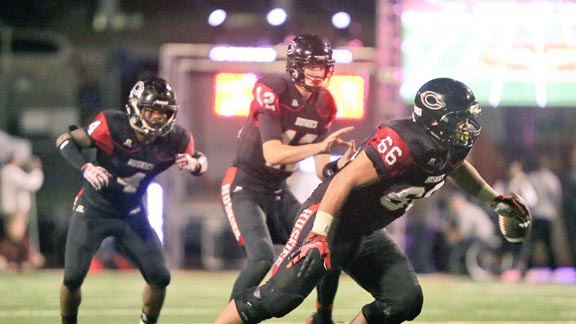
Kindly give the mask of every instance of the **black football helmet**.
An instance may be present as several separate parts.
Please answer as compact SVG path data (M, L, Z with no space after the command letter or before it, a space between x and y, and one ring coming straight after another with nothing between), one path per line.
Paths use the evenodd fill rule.
M476 119L481 112L481 108L470 88L461 82L450 78L438 78L426 82L418 91L415 97L415 101L413 115L413 121L425 128L432 137L443 145L453 148L470 148L474 143L480 133L481 129L480 125Z
M156 77L146 77L137 82L133 87L130 93L126 107L130 125L137 131L150 138L164 135L170 132L174 128L176 116L179 108L173 91L170 85L163 79ZM167 117L165 121L147 120L142 114L142 108L149 108L164 113Z
M324 78L325 82L333 75L335 62L332 56L332 50L331 46L326 40L319 36L310 34L304 34L294 38L287 47L287 57L286 70L291 77L292 81L304 87L309 90L315 90L316 88L305 84L304 66L309 65L324 65Z

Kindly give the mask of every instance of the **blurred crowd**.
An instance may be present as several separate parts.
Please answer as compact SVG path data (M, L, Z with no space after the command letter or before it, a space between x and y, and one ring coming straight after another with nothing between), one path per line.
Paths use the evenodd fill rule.
M573 264L576 258L576 178L576 150L572 156L569 172L561 178L552 168L546 154L539 154L527 159L512 159L504 163L502 177L493 185L498 192L516 192L522 196L531 209L533 220L532 231L524 243L509 243L500 235L497 216L494 212L478 204L473 198L467 197L457 190L447 190L434 197L428 204L412 210L407 225L407 253L412 259L417 271L422 273L435 272L444 272L449 274L470 276L477 280L498 279L504 282L517 282L522 281L544 283L551 282L569 284L576 284L576 269Z
M0 270L15 271L19 272L34 270L44 265L44 256L40 253L35 206L35 194L42 186L44 179L44 174L42 170L42 163L39 158L31 154L30 149L24 140L15 140L16 145L3 145L5 160L0 165L0 200L1 214L0 249ZM2 134L4 139L9 138L7 134Z

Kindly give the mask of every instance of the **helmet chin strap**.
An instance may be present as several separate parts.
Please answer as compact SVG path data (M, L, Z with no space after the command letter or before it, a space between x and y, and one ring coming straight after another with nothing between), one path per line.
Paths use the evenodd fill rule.
M143 130L141 130L135 129L136 136L139 141L144 143L148 143L152 141L157 137L152 135L151 135Z
M302 83L302 86L307 90L311 92L315 92L322 88L326 88L327 87L329 82L329 78L322 78L322 82L320 82L318 86L309 85L306 80L313 80L319 78L317 77L310 77L304 73L304 79Z

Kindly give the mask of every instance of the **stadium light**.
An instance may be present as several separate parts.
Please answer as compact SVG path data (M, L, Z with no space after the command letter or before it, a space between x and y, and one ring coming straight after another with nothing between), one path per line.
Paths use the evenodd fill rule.
M209 14L208 20L208 24L213 27L219 26L220 25L226 20L227 14L223 9L217 9L213 11Z
M285 22L287 18L287 14L285 10L281 8L275 8L271 10L270 10L266 17L268 24L272 25L273 26L277 26L281 25Z
M277 54L273 47L244 47L222 46L216 46L209 50L209 56L210 60L220 62L260 62L264 63L275 62Z
M346 12L341 11L336 13L335 13L332 17L331 21L334 27L338 29L345 29L349 27L351 22L351 18L349 14Z
M353 56L351 51L347 49L334 49L333 52L333 57L336 63L339 64L343 64L352 63L353 59Z

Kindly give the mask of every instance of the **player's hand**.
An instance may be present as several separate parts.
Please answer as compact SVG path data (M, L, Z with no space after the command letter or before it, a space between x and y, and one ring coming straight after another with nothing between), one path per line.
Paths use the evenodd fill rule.
M331 264L330 251L327 240L327 236L319 234L314 232L310 232L301 245L296 251L294 251L290 257L290 261L287 266L287 268L291 268L298 263L303 260L301 267L297 275L298 278L302 277L308 277L318 263L323 262L323 267L327 270L331 270Z
M354 140L351 140L344 143L348 146L344 153L339 159L337 163L338 170L339 170L345 166L351 160L355 153L356 149L355 142Z
M343 141L340 137L347 133L348 133L354 129L353 125L348 127L345 127L336 131L332 133L328 136L322 141L323 147L323 152L330 152L330 151L334 146L343 145L348 145L349 147L349 142Z
M517 222L520 227L527 228L529 227L531 222L529 209L521 198L520 196L514 195L507 196L499 195L494 200L492 203L492 207L496 213L502 216L510 218Z
M90 163L85 163L81 169L83 173L83 177L91 184L94 189L99 190L109 185L111 177L112 177L110 173L104 168L99 166L95 166L94 164Z
M179 169L188 171L195 175L200 175L206 172L208 167L208 162L206 156L202 153L198 151L198 157L193 157L186 153L177 154L175 162Z

